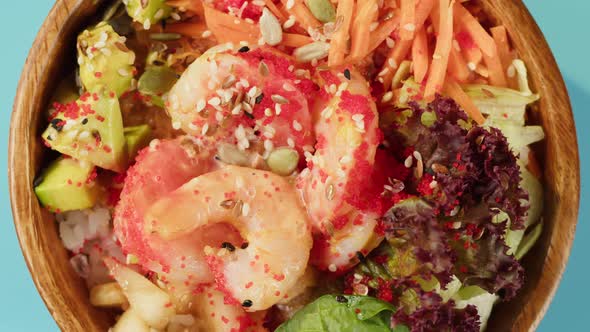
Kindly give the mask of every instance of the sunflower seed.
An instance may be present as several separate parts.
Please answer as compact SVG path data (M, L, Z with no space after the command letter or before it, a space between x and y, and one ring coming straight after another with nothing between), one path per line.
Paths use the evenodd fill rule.
M276 17L265 7L259 21L262 37L265 43L272 46L279 44L282 40L282 28L280 23Z

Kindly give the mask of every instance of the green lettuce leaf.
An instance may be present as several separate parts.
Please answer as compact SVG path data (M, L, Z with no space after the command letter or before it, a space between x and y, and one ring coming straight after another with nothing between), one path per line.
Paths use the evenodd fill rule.
M306 306L294 315L292 319L284 323L276 329L276 332L381 332L391 332L391 316L396 310L394 306L389 303L382 301L372 297L347 295L324 295ZM393 331L398 332L409 331L406 326L396 326Z

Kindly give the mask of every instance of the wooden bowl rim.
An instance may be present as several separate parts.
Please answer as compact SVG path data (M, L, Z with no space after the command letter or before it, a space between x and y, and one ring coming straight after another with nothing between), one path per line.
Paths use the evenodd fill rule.
M24 114L28 112L36 111L45 105L37 105L32 109L26 109L21 106L23 98L32 93L39 94L32 82L27 85L27 73L35 68L35 49L45 44L51 54L54 46L47 47L54 44L62 35L64 31L63 25L77 8L85 0L62 0L56 2L47 16L36 37L22 72L14 101L9 138L8 165L8 172L12 212L17 235L26 263L36 287L48 309L61 329L71 325L67 322L75 317L63 311L64 307L59 307L57 298L52 292L47 292L37 276L43 273L51 274L52 270L44 270L40 269L32 263L31 258L27 253L29 249L26 245L25 239L35 238L35 234L27 232L23 225L33 217L25 211L18 211L17 206L16 193L19 188L26 187L30 188L25 195L32 200L37 200L32 190L32 183L27 183L25 178L17 176L15 170L22 164L22 160L30 161L22 149L29 149L28 147L16 146L17 126ZM572 234L565 243L561 243L561 252L556 252L548 248L547 256L544 261L562 255L556 270L551 272L558 273L550 281L548 293L539 307L535 311L527 313L531 316L525 329L531 331L536 329L547 310L555 294L561 279L570 254L578 218L580 181L579 168L579 156L574 125L571 129L574 133L575 154L568 159L575 164L573 183L578 185L576 196L572 198L572 204L575 212L566 225L568 227L560 232L564 234L568 233ZM550 49L541 31L521 0L503 0L515 2L515 6L521 6L525 13L525 19L537 29L535 39L550 51ZM567 98L567 89L551 52L549 51L550 61L559 75L558 80ZM567 103L561 111L566 112L565 117L573 121L572 109L568 97ZM39 77L47 74L46 57L43 64ZM57 33L50 34L49 24L58 25ZM523 320L522 313L516 320ZM552 233L551 241L557 237ZM560 223L559 227L565 227Z

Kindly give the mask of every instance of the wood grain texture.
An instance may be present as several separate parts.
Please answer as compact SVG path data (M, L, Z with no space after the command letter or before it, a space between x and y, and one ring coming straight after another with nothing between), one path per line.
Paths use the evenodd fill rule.
M97 10L97 0L59 0L41 28L28 57L20 80L12 115L9 146L9 178L12 207L17 234L27 263L36 285L49 310L63 331L106 331L113 321L112 316L91 306L88 301L88 293L83 282L77 277L69 265L67 252L61 244L52 216L40 207L32 189L35 175L44 164L43 144L39 138L44 125L42 115L46 108L48 99L65 66L71 66L74 60L72 56L75 36L85 20ZM532 122L540 123L545 129L547 137L544 143L537 147L544 169L544 182L546 193L544 220L546 227L542 238L523 262L527 271L527 283L515 300L498 305L493 313L488 331L534 331L542 318L555 292L568 259L575 230L579 201L579 159L571 107L563 80L549 48L541 32L520 0L483 0L482 4L492 20L506 26L516 47L529 69L531 85L543 96L532 116Z

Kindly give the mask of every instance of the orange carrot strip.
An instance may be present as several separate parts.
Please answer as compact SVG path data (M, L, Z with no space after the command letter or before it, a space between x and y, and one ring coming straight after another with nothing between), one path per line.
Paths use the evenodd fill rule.
M490 29L492 35L497 47L498 52L504 73L507 73L507 68L511 65L514 58L510 50L510 46L506 29L504 26L498 26ZM511 78L507 77L507 87L517 87L517 81L516 77Z
M417 30L421 29L424 24L424 23L429 16L433 9L436 3L436 0L420 0L420 1L416 7L415 12L415 22L416 28Z
M369 46L367 51L365 55L370 53L378 47L381 43L385 41L386 38L390 36L390 35L399 25L400 19L398 15L384 22L380 25L371 33L370 37Z
M266 6L281 23L281 24L285 22L287 19L286 15L278 8L272 0L264 0Z
M207 26L202 22L185 22L181 23L176 23L167 25L164 32L171 33L177 33L186 36L194 37L198 38L202 36L203 32L207 30Z
M336 66L342 64L346 54L350 27L352 20L354 4L354 0L340 0L337 9L336 17L342 17L342 23L339 29L333 34L330 46L328 61L329 66Z
M462 53L468 64L471 68L472 69L479 65L481 62L483 57L483 53L482 52L479 48L475 47L470 47L472 48L462 48Z
M402 40L412 40L414 37L416 28L415 21L415 0L401 0L401 20L400 24L401 28L400 32L400 36Z
M289 47L293 47L295 48L303 46L313 42L312 38L309 37L304 35L299 34L287 33L283 33L282 38L281 44Z
M483 52L484 53L489 56L494 56L496 47L493 39L485 30L474 16L463 6L457 1L454 6L456 19L460 22L462 27L470 34L474 41Z
M295 4L289 9L287 9L288 13L294 16L296 20L306 31L310 28L316 28L322 25L312 14L307 7L301 0L295 0ZM285 8L288 0L281 0Z
M507 86L507 82L504 69L503 69L501 61L499 56L497 52L492 56L488 56L485 54L483 55L484 61L488 69L489 77L490 81L494 86L505 87Z
M470 72L464 59L460 52L453 47L450 52L448 68L448 73L457 81L462 83L466 83L469 78Z
M435 94L443 88L445 78L448 64L449 56L452 47L453 33L453 7L450 5L449 0L440 0L438 13L440 14L439 19L439 32L428 79L426 85L424 94L425 100L430 100L434 98Z
M420 84L426 76L428 69L430 56L428 47L427 42L427 36L426 32L424 28L421 28L417 33L413 42L412 49L412 54L414 73L415 80Z
M405 40L398 40L395 45L389 52L387 59L382 70L378 76L378 80L383 83L386 92L391 87L391 81L401 62L407 57L411 50L413 42Z
M258 26L247 22L246 21L217 10L209 6L204 6L204 15L207 26L220 43L230 42L234 43L238 43L241 41L245 41L251 44L256 45L258 41L260 33Z
M485 119L477 107L473 102L471 98L464 92L458 83L451 78L447 78L445 83L443 92L450 97L455 100L468 115L477 123L481 125L485 120Z
M378 7L377 0L366 0L358 10L352 26L351 27L351 48L350 57L353 59L358 60L362 58L369 46L370 38L370 27L374 14L377 10Z

